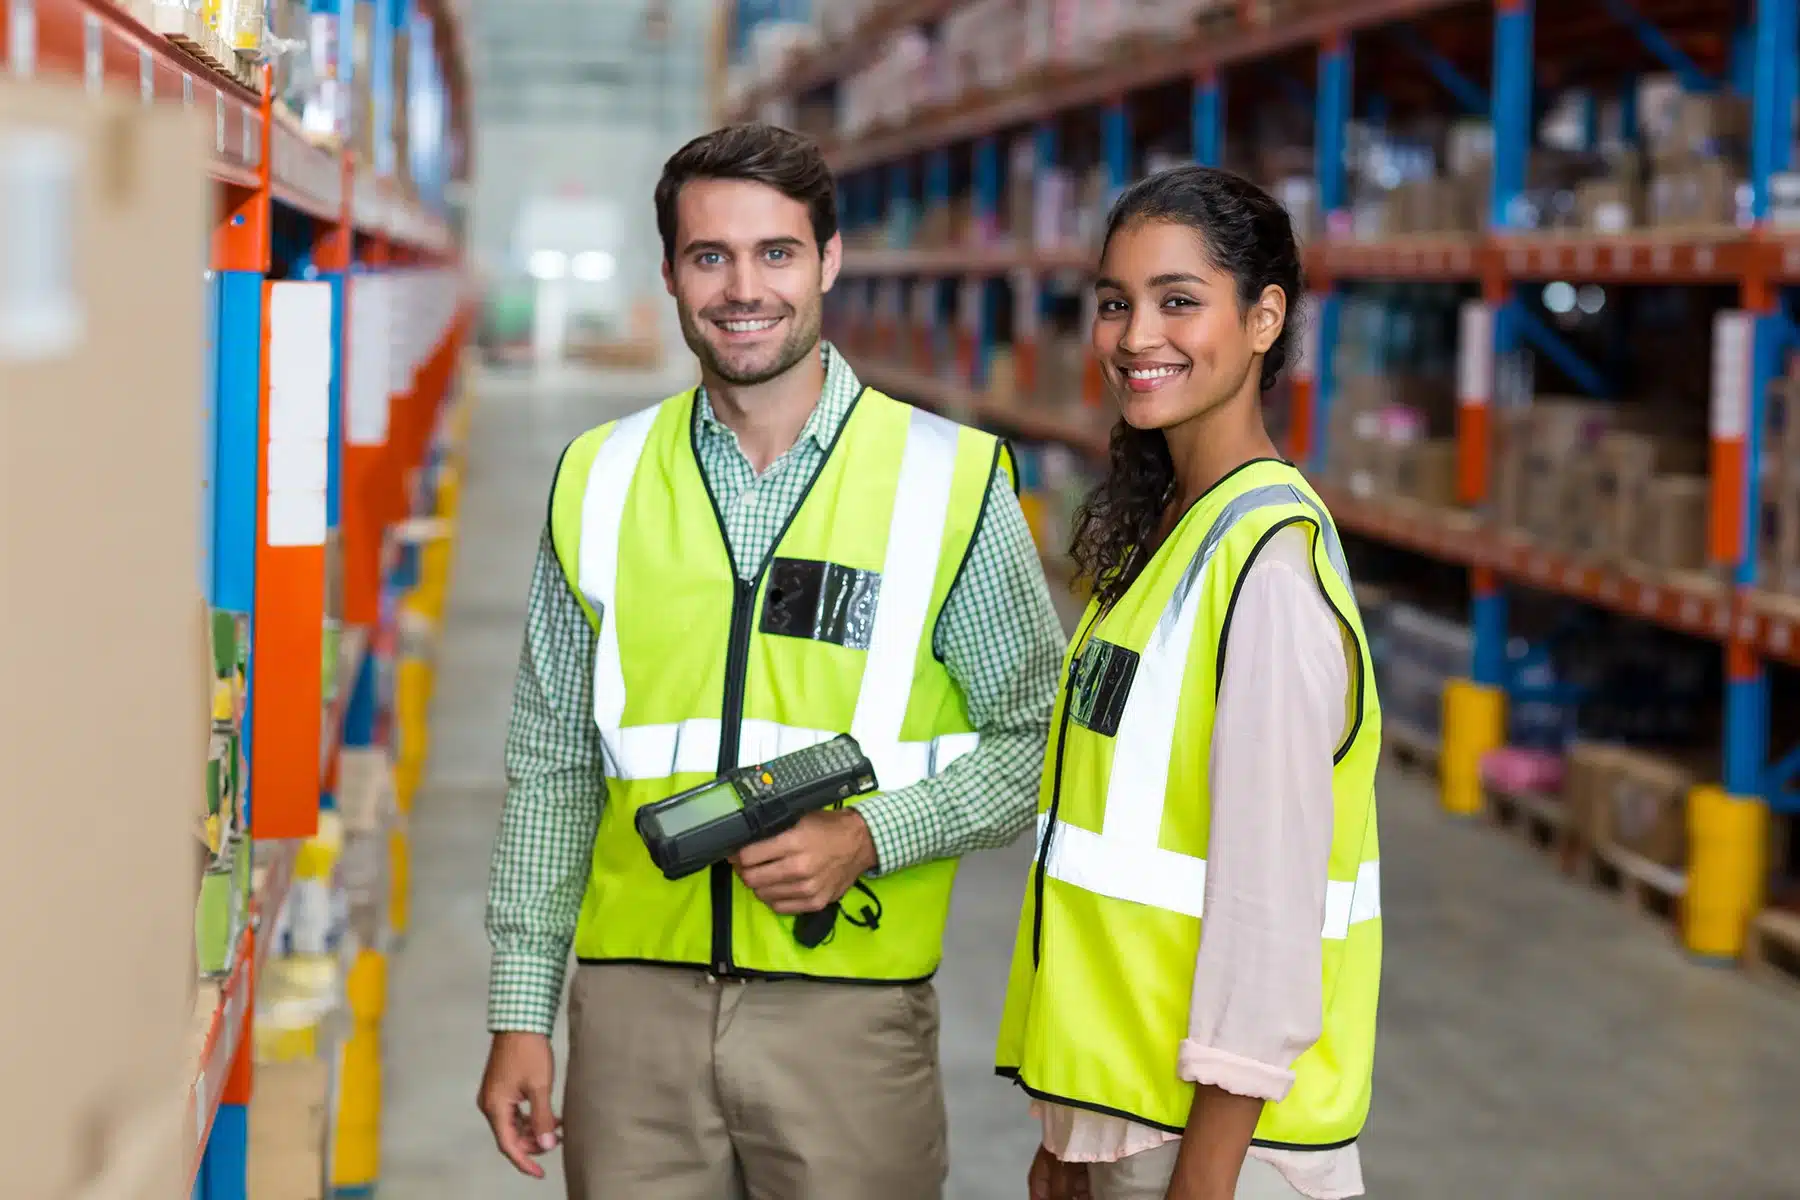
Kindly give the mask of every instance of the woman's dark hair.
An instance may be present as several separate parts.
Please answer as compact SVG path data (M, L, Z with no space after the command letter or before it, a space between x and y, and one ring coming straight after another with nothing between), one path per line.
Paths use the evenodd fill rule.
M724 127L692 139L667 160L654 193L655 210L666 261L672 262L675 254L677 203L682 186L697 179L745 180L764 184L807 206L814 238L821 251L839 227L834 179L819 148L811 138L781 127L762 123L748 123Z
M1277 201L1249 181L1223 170L1191 164L1159 172L1132 185L1117 199L1107 219L1103 249L1120 230L1158 220L1187 226L1199 234L1212 267L1235 279L1240 309L1247 310L1271 284L1283 288L1288 304L1284 328L1261 361L1261 390L1272 389L1287 361L1296 337L1303 280L1299 252L1289 215ZM1077 511L1072 552L1079 576L1090 580L1103 606L1118 600L1141 570L1177 483L1168 446L1161 430L1138 430L1121 419L1111 435L1109 472Z

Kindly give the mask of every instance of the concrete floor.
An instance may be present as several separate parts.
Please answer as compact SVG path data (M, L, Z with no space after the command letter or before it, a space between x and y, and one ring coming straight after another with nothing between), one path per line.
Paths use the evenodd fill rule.
M1554 874L1540 858L1492 832L1444 820L1421 780L1395 772L1384 781L1382 818L1387 948L1375 1111L1363 1145L1371 1196L1388 1200L1607 1200L1769 1200L1800 1195L1800 995L1686 962L1663 929ZM561 1196L561 1184L524 1181L499 1157L473 1103L486 1048L483 1011L488 953L482 923L489 850L503 793L501 752L530 563L556 458L573 433L684 384L613 376L529 385L497 379L483 383L474 420L464 519L433 716L432 761L414 813L414 927L393 968L382 1194L389 1200L482 1200ZM1021 1097L991 1076L990 1057L1029 846L1022 844L970 860L961 874L940 982L952 1130L952 1197L956 1200L1018 1200L1035 1139Z

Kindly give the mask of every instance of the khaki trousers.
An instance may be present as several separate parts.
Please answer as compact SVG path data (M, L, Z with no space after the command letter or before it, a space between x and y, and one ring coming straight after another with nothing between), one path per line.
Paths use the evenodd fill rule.
M578 966L570 997L570 1060L564 1093L564 1160L569 1200L930 1200L941 1195L947 1171L947 1128L938 1057L939 1014L933 985L874 986L803 981L717 980L693 969L630 965Z
M1090 1164L1089 1179L1093 1200L1164 1200L1173 1174L1180 1144L1176 1141L1109 1163ZM1298 1200L1299 1195L1275 1168L1260 1160L1246 1159L1235 1193L1235 1200Z

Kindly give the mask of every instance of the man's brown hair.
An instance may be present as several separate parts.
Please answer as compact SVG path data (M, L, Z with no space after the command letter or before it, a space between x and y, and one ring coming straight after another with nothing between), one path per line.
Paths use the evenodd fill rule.
M815 239L820 251L838 230L835 184L821 152L811 139L787 129L763 123L748 123L723 127L693 139L667 160L654 194L657 222L666 260L672 262L676 251L676 209L679 192L686 183L700 179L745 180L764 184L807 206Z

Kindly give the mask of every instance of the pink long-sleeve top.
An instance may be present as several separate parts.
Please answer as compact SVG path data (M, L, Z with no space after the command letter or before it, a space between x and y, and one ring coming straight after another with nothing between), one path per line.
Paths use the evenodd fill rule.
M1348 726L1351 658L1345 635L1314 579L1307 532L1292 526L1272 538L1245 574L1234 615L1216 702L1209 773L1211 813L1202 934L1196 960L1187 1036L1179 1046L1179 1071L1185 1080L1271 1101L1283 1099L1294 1081L1293 1063L1321 1036L1321 944L1333 819L1333 755ZM1063 1161L1111 1162L1179 1137L1118 1117L1036 1101L1045 1147ZM1330 1151L1288 1151L1251 1147L1250 1155L1271 1165L1302 1195L1320 1200L1361 1196L1364 1191L1359 1150L1354 1144Z

